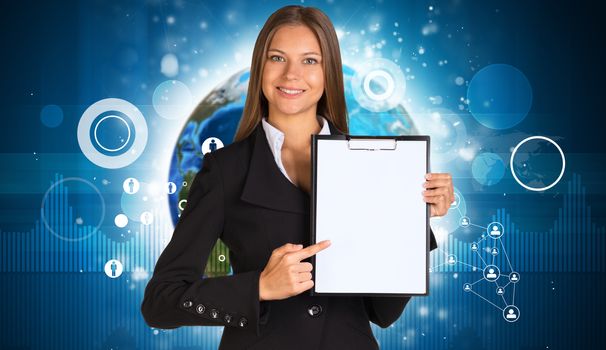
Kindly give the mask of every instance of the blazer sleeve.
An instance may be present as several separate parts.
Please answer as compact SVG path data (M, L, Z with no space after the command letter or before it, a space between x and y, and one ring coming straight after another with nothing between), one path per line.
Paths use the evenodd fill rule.
M188 194L186 207L181 214L170 241L158 259L151 279L147 284L141 306L141 312L146 323L151 327L169 329L190 325L229 326L244 329L251 329L259 334L258 324L260 311L259 286L260 269L226 276L203 278L204 269L211 250L222 233L224 226L224 197L221 173L213 153L204 154L202 167L193 180Z
M382 328L386 328L395 322L401 315L407 303L410 301L411 297L363 297L366 310L369 316L370 321L376 324ZM432 229L430 227L430 251L435 250L438 246Z

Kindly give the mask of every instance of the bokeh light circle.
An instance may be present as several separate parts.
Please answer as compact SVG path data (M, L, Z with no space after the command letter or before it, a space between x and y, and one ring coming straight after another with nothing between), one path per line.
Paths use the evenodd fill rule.
M489 186L495 185L503 178L505 171L505 166L503 161L500 156L494 153L485 152L478 155L474 159L471 167L473 178L482 185Z
M43 107L40 113L40 117L42 124L50 128L54 128L60 125L63 121L64 115L62 108L57 105L51 104Z
M480 124L492 129L508 129L518 124L527 116L532 104L533 95L531 86L525 75L519 69L507 64L491 64L478 71L470 81L467 92L467 98L469 102L469 111Z
M153 107L160 117L171 120L184 119L190 115L192 106L192 94L189 88L183 83L177 80L168 80L159 84L154 91L152 98Z
M438 162L449 162L459 157L461 149L465 147L465 143L467 139L467 131L465 125L459 116L450 110L445 108L430 109L429 113L423 115L424 122L418 124L421 132L431 136L431 153L432 159Z
M51 185L47 190L43 196L40 209L42 222L49 231L58 238L65 241L80 241L86 239L96 232L102 225L105 215L106 208L104 199L100 191L94 184L87 180L76 177L68 177L60 180ZM98 214L99 218L93 226L86 234L80 237L70 237L66 235L75 235L77 230L72 229L67 225L73 225L73 222L62 222L56 223L57 218L51 217L51 224L46 214L46 208L49 195L55 197L64 195L82 195L83 199L78 200L67 199L76 217L79 209L84 215L86 211ZM73 182L86 185L85 187L93 190L89 193L85 193L80 189L76 191L75 186L71 187L72 191L69 191L70 187L65 183ZM51 198L51 205L55 206L47 211L55 210L59 210L56 203L56 198ZM94 198L98 198L98 203L94 203ZM57 224L63 224L64 226L57 227Z
M127 216L123 214L119 214L115 216L114 221L115 225L120 228L124 228L128 223L128 221L129 221Z

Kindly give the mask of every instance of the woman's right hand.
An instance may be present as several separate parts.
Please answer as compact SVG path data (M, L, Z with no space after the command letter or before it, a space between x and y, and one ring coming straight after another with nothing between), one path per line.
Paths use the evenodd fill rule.
M330 241L326 240L307 247L303 249L301 245L297 245L289 243L274 249L267 264L261 274L259 281L259 295L260 301L269 300L279 300L288 298L299 294L313 287L314 283L312 279L312 263L300 261L314 255L330 246Z

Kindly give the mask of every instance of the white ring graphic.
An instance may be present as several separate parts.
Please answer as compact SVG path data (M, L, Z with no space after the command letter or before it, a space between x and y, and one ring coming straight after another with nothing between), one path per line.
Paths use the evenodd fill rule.
M542 136L531 136L521 141L514 149L511 156L510 161L510 169L513 176L516 181L523 187L529 190L534 191L544 191L554 186L559 182L563 175L565 170L565 158L564 154L562 150L558 144L552 140L546 137ZM515 173L513 165L513 161L515 154L520 146L526 142L534 139L538 139L550 142L557 148L560 153L562 160L562 168L560 173L557 179L551 184L547 186L540 188L536 188L526 185L520 181Z
M106 116L101 119L95 126L94 133L95 140L98 146L105 150L109 152L116 152L120 150L126 146L130 140L131 135L131 131L129 126L127 122L122 118L117 116L109 115L111 116ZM115 118L121 120L126 126L128 133L127 139L122 146L116 149L109 149L103 146L99 140L98 141L97 132L99 126L104 120L109 118Z
M148 133L147 125L144 117L138 108L129 102L118 98L108 98L96 102L87 108L82 115L77 128L77 136L79 145L84 155L93 163L101 167L109 169L115 169L127 166L134 162L143 152L147 143ZM129 117L134 126L134 140L129 150L119 155L105 155L98 151L93 144L90 135L90 131L93 121L100 115L109 111L117 111Z
M394 90L395 86L393 78L390 74L383 70L375 70L370 72L365 76L363 84L365 93L372 99L378 101L382 101L388 99L392 94ZM384 92L380 94L374 93L370 87L370 82L377 77L383 77L387 82L387 86Z
M187 202L187 199L183 199L179 201L178 204L179 209L182 211L185 209L185 206Z

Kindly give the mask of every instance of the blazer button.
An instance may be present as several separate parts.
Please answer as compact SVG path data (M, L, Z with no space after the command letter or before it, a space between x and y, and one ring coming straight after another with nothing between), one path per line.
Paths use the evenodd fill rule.
M189 300L185 300L187 301L184 301L182 305L184 306L182 307L189 308L193 306L193 302Z
M218 310L214 309L213 308L210 312L210 316L215 319L218 318L219 314Z
M224 321L229 324L229 322L230 324L232 320L232 316L228 314L225 314L224 317Z
M313 317L318 317L322 312L322 308L320 305L316 305L316 304L309 307L308 310L309 315Z
M242 317L239 321L239 323L238 323L240 327L244 327L246 326L248 322L246 318L244 317Z
M199 314L203 314L205 310L205 306L202 304L198 304L196 307L196 312Z

